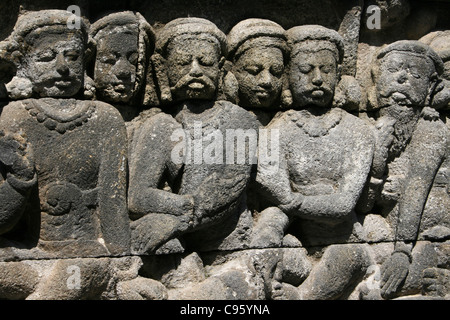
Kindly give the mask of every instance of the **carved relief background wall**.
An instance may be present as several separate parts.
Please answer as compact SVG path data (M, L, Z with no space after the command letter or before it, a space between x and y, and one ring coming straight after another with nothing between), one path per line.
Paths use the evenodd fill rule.
M450 1L319 0L273 1L166 1L19 1L5 0L0 5L0 299L221 299L226 300L449 299L450 208L448 167L450 84ZM69 5L79 6L82 16L79 27L68 29ZM379 10L380 28L368 28L373 15L370 5Z

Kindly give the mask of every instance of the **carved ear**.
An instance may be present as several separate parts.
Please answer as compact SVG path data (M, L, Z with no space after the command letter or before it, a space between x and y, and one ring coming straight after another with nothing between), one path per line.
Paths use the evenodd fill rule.
M22 64L23 55L19 48L17 41L10 39L12 40L5 40L0 43L0 73L1 71L0 77L3 82L6 78L12 79L12 77L16 75L17 71Z
M85 71L84 80L84 89L83 94L84 98L90 100L94 100L96 97L96 89L94 80L90 77L88 76L86 72Z
M333 102L333 106L341 108L347 111L355 111L359 110L361 99L361 89L359 84L355 78L351 76L343 75L336 88Z
M220 69L221 67L220 73L221 73L219 81L218 95L217 100L224 100L229 101L235 104L238 104L239 100L238 96L239 86L238 82L235 76L232 71L232 65L231 61L225 60L227 59L222 58L219 63Z
M32 97L33 93L33 85L31 81L27 78L20 77L16 76L14 76L10 82L5 85L6 90L8 98L15 100L24 99Z
M288 77L286 73L287 67L282 77L282 90L281 94L280 99L281 108L286 109L291 108L291 107L293 103L293 98L292 93L290 89Z
M85 58L86 64L88 64L93 63L95 58L96 52L96 42L93 38L89 36L88 39L85 52Z
M425 106L429 106L432 107L433 101L434 96L441 90L444 88L440 85L442 82L440 78L436 72L434 72L430 77L430 79L427 96L425 103Z
M376 83L375 76L378 71L377 67L373 66L371 70L370 77L369 85L367 88L367 111L371 111L379 109L377 92L376 87Z
M290 89L286 89L281 92L281 107L285 109L287 109L291 107L293 103L293 99L291 90Z
M155 72L152 61L151 62L150 58L147 67L146 78L143 95L143 105L149 107L155 107L161 105L160 100L158 95L157 88Z
M165 60L160 54L156 53L151 56L151 63L153 67L156 82L156 86L159 90L159 96L161 104L169 103L172 102L172 96L169 81L167 74L166 64Z
M431 107L438 110L445 109L449 110L450 108L450 81L443 79L441 79L437 85L430 103L430 107Z

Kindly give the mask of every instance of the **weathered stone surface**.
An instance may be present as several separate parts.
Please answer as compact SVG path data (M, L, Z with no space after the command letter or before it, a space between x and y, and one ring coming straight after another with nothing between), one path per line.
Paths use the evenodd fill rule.
M267 299L432 300L449 299L450 232L449 155L449 107L450 103L449 24L450 5L446 2L331 0L265 1L198 1L187 4L179 0L101 3L85 1L5 1L0 4L0 154L0 299L207 300L260 300Z
M30 266L23 262L1 262L0 265L1 275L0 284L0 297L3 299L12 299L14 300L27 298L35 289L38 282L38 273Z
M140 108L142 104L149 61L149 57L153 52L155 37L154 31L142 15L132 12L120 12L108 15L96 21L90 29L91 36L96 43L95 59L93 77L97 97L101 100L115 105L122 115L125 121L129 121L138 115Z
M31 81L35 98L11 102L3 109L0 120L2 130L9 133L20 132L27 141L13 140L8 133L4 136L6 158L1 162L11 169L2 185L9 192L5 183L19 191L21 198L7 196L2 208L6 215L2 232L7 240L16 240L31 248L35 247L47 253L49 257L79 257L109 254L115 255L129 252L129 226L126 208L126 163L127 155L125 126L119 114L106 103L73 99L82 88L85 71L84 56L88 48L88 27L83 20L80 29L67 29L67 20L70 16L67 11L49 10L40 12L27 12L19 18L14 31L6 43L8 50L5 54L13 57L22 56L13 62L17 64L17 75ZM9 155L17 146L20 142L18 153L25 157L20 163ZM15 215L15 225L9 225L9 215ZM20 228L21 233L14 232L11 227Z

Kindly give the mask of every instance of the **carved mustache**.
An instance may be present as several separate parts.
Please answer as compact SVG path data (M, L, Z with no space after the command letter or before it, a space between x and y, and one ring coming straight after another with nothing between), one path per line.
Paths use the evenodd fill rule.
M311 95L315 92L321 91L325 94L323 95L328 95L333 94L332 90L329 88L325 86L313 86L304 91L307 93L310 95Z
M209 78L205 76L197 77L193 77L189 75L186 75L176 83L177 84L170 89L175 90L177 90L182 88L187 87L193 83L198 83L203 84L205 88L215 88L215 83Z
M410 94L403 88L397 88L393 87L395 88L390 88L384 91L382 91L380 92L380 96L384 98L388 98L392 97L394 100L395 101L403 101L407 102L411 100Z
M127 81L128 82L123 82L109 83L101 85L98 85L98 89L108 91L119 91L130 90L128 89L132 88L132 83Z
M50 75L42 79L39 80L41 81L37 81L39 85L40 85L44 86L48 88L57 86L55 87L65 88L70 87L81 81L76 76L70 75L62 77L60 76L52 76Z

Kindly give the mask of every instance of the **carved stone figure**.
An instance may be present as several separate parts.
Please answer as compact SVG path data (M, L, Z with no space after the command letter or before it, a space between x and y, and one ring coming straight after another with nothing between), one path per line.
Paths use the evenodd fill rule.
M284 29L278 24L272 21L264 19L246 19L235 25L227 35L228 53L228 58L232 64L231 71L227 77L233 75L237 85L237 94L236 101L239 105L255 115L262 126L268 123L275 113L280 110L290 92L288 90L285 69L289 53ZM277 246L281 245L286 219L278 220L273 218L271 209L268 210L258 213L258 217L253 217L256 222L252 230L251 246L260 248ZM252 179L249 189L248 203L258 201L251 198L257 194L255 186Z
M358 239L358 231L355 227L355 214L354 209L368 175L372 158L374 143L369 126L362 120L339 108L332 108L334 92L339 80L340 65L343 55L343 45L341 36L335 31L319 26L309 25L292 28L286 32L291 51L288 69L288 77L293 99L292 110L278 114L266 128L272 130L277 129L280 133L280 152L279 163L267 165L259 163L257 179L274 204L289 217L290 222L297 221L300 230L297 235L304 246L329 245L325 250L319 263L313 266L309 275L300 285L296 284L283 283L283 279L275 279L272 290L272 297L276 299L328 299L341 298L347 294L364 274L369 264L369 257L363 245L342 243Z
M83 89L85 70L85 55L88 48L88 25L83 19L80 29L68 29L67 24L70 14L59 9L24 13L19 18L13 33L7 41L7 54L17 65L17 77L30 81L34 98L11 102L3 110L0 120L0 129L5 133L2 137L2 162L7 181L23 196L7 206L2 203L2 213L7 217L13 214L17 217L23 212L20 222L14 217L15 225L7 224L12 219L6 219L6 227L2 226L2 231L12 231L2 235L7 240L19 240L29 249L37 247L45 257L79 257L123 254L129 252L129 224L126 209L126 172L127 154L125 125L118 112L111 106L101 102L85 101L74 99ZM33 163L37 179L37 188L29 189L33 181ZM4 181L2 189L7 188Z
M361 300L450 300L450 275L449 110L450 104L450 1L356 0L343 1L309 0L290 2L256 1L243 5L237 1L187 3L177 0L161 2L112 0L104 4L79 1L65 10L47 10L50 0L0 2L0 299L193 300L334 299ZM181 314L201 309L191 306L171 311ZM245 311L268 311L260 305Z
M151 117L136 130L131 153L130 168L129 206L131 216L138 219L132 222L132 231L134 247L137 252L152 252L166 241L184 234L184 240L194 248L201 246L220 246L228 234L234 230L244 203L244 191L250 177L250 161L243 164L227 164L226 159L226 135L228 130L239 129L257 129L256 119L243 109L226 101L215 101L221 89L226 49L225 35L211 22L198 18L180 18L170 22L160 31L156 45L156 53L152 58L160 90L160 98L165 109L173 113L174 117L164 113ZM164 182L168 183L169 189L163 190ZM215 142L213 151L211 142Z
M284 70L287 59L288 52L286 40L285 31L281 26L274 22L263 19L247 19L236 24L227 35L228 51L228 58L233 63L232 68L232 72L236 78L238 86L238 104L247 109L256 109L260 108L271 109L276 109L280 108L283 85L286 83Z
M1 208L0 209L1 214L0 223L0 234L4 234L12 230L21 218L24 212L27 200L32 189L37 182L33 159L32 151L24 136L17 134L5 133L0 130L0 160L1 166L0 187Z
M136 116L142 103L143 95L142 91L144 87L149 58L153 51L155 40L154 31L142 15L128 11L110 14L96 21L91 28L91 36L96 42L96 53L93 79L95 84L97 97L101 100L114 105L122 114L127 122Z
M450 53L448 47L448 41L450 41L450 30L444 31L438 31L432 32L421 38L419 41L424 43L428 45L440 56L443 61L444 65L444 71L441 77L442 77L441 82L437 88L432 101L432 105L434 108L448 110L450 107Z
M450 195L448 191L450 183L449 174L450 163L449 150L447 150L447 154L436 175L425 206L421 221L419 239L426 239L430 241L438 241L437 248L433 248L438 252L444 252L448 245L445 240L450 238ZM450 106L450 52L448 49L448 43L450 40L450 30L432 32L418 40L429 45L441 58L444 63L444 70L441 81L438 85L432 101L433 107L439 109L441 116L448 128L450 124L448 111ZM446 258L446 254L442 254L444 258L438 259L437 267L433 267L423 271L422 283L425 294L433 296L444 297L450 292L450 282L449 278L450 272Z
M413 263L412 250L417 240L424 206L437 171L444 160L447 153L449 133L444 123L437 117L430 117L429 106L444 67L441 59L431 48L418 41L397 41L379 51L373 71L375 87L377 113L375 125L376 131L376 146L371 173L369 203L374 203L390 223L394 231L395 248L393 253L385 262L382 267L381 293L384 298L394 298L409 273L413 275L412 267Z

